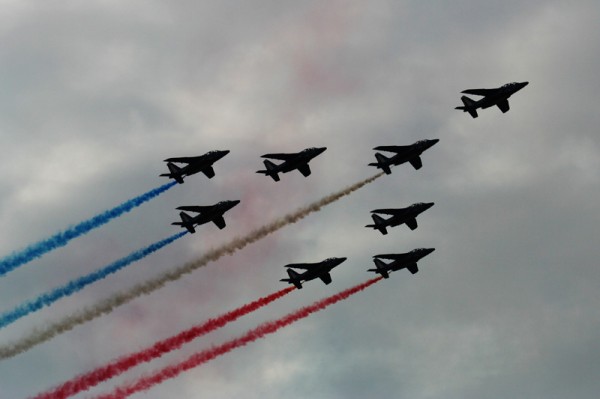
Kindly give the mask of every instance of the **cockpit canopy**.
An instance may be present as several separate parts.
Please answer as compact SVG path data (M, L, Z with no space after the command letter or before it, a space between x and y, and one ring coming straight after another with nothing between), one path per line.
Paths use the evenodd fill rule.
M507 88L516 86L519 84L516 82L511 82L506 84L500 87L504 88Z
M415 141L415 146L420 147L427 146L430 140L426 139L422 139L424 140L420 140L416 142Z

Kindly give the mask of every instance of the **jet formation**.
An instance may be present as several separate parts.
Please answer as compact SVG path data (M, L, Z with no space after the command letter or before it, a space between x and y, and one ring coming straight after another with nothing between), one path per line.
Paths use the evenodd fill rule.
M374 223L364 226L379 230L384 235L388 234L387 227L394 227L405 223L411 230L415 230L418 226L416 217L423 212L432 207L435 203L432 202L428 203L415 203L406 208L388 209L378 209L371 211ZM388 219L381 218L380 214L391 215Z
M344 257L340 258L329 258L317 263L298 263L285 265L289 278L279 280L281 281L290 283L300 290L302 287L302 282L304 282L319 278L327 285L332 282L330 271L337 266L346 260L347 258ZM293 269L298 269L307 270L303 273L299 273Z
M181 206L175 209L181 210L180 214L181 222L175 222L171 224L184 227L191 233L195 233L195 226L201 225L212 221L220 230L226 227L226 223L223 214L241 202L238 200L234 200L232 201L222 201L213 205L205 206ZM197 215L192 217L183 211L185 211L197 213Z
M413 274L418 272L417 262L434 251L436 248L418 248L406 253L394 254L383 254L372 256L376 267L375 269L368 269L368 271L376 273L387 279L389 276L389 272L396 271L406 268ZM380 259L392 260L392 262L386 263Z
M266 170L260 170L255 173L264 174L271 177L276 181L280 181L279 173L286 173L297 169L304 177L310 176L311 172L308 162L325 151L328 148L324 147L319 148L313 147L302 150L303 151L296 153L275 153L262 155L261 157L265 158L264 163ZM269 159L281 160L283 162L277 165Z
M311 160L325 151L326 147L311 147L296 153L273 153L262 155L266 169L256 172L268 176L276 181L280 180L279 174L297 170L306 177L312 173L309 164ZM207 206L181 206L175 209L182 211L179 214L181 221L171 223L186 229L191 233L195 233L197 226L212 222L221 230L227 226L223 215L238 204L239 200L223 201ZM439 141L439 139L424 139L409 145L375 147L374 150L392 152L393 156L387 157L377 151L375 155L377 162L368 164L382 170L387 174L391 174L391 166L396 166L408 162L417 170L422 167L421 155ZM228 154L228 150L223 151L215 150L199 156L189 157L169 158L165 160L169 169L169 173L160 175L175 179L179 183L183 183L183 178L200 172L211 178L215 176L213 164ZM394 208L376 209L370 212L374 223L365 226L378 230L385 236L388 228L404 224L414 231L418 226L416 217L434 205L432 201L430 203L416 203L404 208ZM327 285L333 281L329 272L348 258L329 258L317 263L298 263L286 265L288 278L279 280L292 284L300 290L304 282L319 278ZM376 269L368 269L381 274L384 278L389 278L389 272L407 268L414 274L418 271L416 262L434 250L421 248L404 254L386 254L373 256ZM174 163L182 163L187 165L178 168ZM380 259L390 259L393 261L386 264ZM283 161L279 164L272 163L272 159ZM196 216L190 216L187 212L194 212ZM386 220L380 215L390 215ZM299 273L296 269L305 270Z
M426 140L428 139L418 141L410 145L394 146L378 146L373 149L377 151L382 151L396 153L392 157L387 157L378 152L375 155L377 162L373 163L369 163L369 166L375 166L376 168L381 169L387 174L391 174L391 166L396 166L408 162L417 170L422 167L422 161L420 157L422 153L437 143L439 139Z
M169 171L169 173L159 175L171 178L181 184L184 182L183 177L192 175L202 171L209 179L215 177L215 172L212 165L230 152L229 150L219 151L221 150L216 150L205 153L207 154L194 157L183 157L169 158L164 160L167 164ZM182 167L175 165L175 163L187 164Z
M478 108L485 109L496 105L504 114L510 110L508 99L512 95L523 88L528 85L528 82L511 82L513 83L508 83L498 88L486 89L466 89L460 93L482 96L484 97L478 100L474 100L466 96L462 96L461 99L464 105L456 107L455 109L461 110L470 114L474 118L478 118L477 110Z

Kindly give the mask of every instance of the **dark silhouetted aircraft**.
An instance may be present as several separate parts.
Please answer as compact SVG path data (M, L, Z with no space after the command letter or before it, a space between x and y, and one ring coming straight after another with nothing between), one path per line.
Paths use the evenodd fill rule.
M312 280L319 277L325 284L330 284L332 280L330 274L329 274L331 270L346 260L348 258L329 258L317 263L308 263L290 264L286 265L289 278L279 280L294 284L299 289L303 288L301 282ZM303 273L299 273L292 269L302 269L307 270Z
M435 250L434 248L418 248L407 253L397 254L382 254L373 256L376 268L367 270L379 274L386 279L389 278L389 272L393 271L397 271L406 267L413 275L418 272L417 262ZM392 260L392 262L386 264L380 259L385 259Z
M508 99L510 96L528 85L528 82L513 82L504 85L498 88L488 89L470 89L462 91L461 93L482 96L484 97L478 100L474 100L466 96L462 96L461 99L464 105L455 108L469 113L473 118L478 118L477 109L480 108L485 109L496 105L504 114L510 109Z
M431 203L416 203L405 208L391 209L379 209L371 211L374 224L367 225L364 227L371 227L378 230L384 235L388 234L386 228L406 224L411 230L415 230L418 226L416 218L419 214L425 211L434 205L432 201ZM387 219L383 219L379 214L391 215L391 217Z
M311 172L308 162L326 150L326 147L318 148L308 148L298 153L283 153L267 154L260 156L263 158L269 158L263 161L267 170L260 170L256 172L270 176L276 181L281 180L277 173L286 173L296 169L305 177L309 176ZM277 165L270 161L269 159L283 160L281 164Z
M220 150L215 150L200 156L194 157L187 157L169 158L164 160L167 164L170 173L162 174L159 176L166 176L174 179L182 185L184 176L189 176L201 172L205 174L209 178L215 177L215 172L212 165L230 152L229 150L219 151ZM182 167L178 167L175 163L183 163L187 165Z
M184 227L191 233L195 232L194 226L205 224L212 221L220 229L226 228L226 225L223 214L241 202L237 200L232 201L222 201L216 204L208 206L182 206L175 209L180 210L181 222L175 222L171 224ZM186 211L198 213L199 214L193 217L182 211Z
M390 166L399 165L408 161L418 171L422 166L422 162L420 156L422 153L437 143L440 139L433 139L429 140L420 140L410 145L400 146L383 146L375 147L374 150L397 153L389 158L378 152L374 155L377 161L376 163L369 163L369 166L374 166L382 170L387 174L391 174Z

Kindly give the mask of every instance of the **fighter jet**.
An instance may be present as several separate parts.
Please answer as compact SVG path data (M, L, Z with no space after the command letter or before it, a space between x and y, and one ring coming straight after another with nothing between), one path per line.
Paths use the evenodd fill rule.
M305 177L309 176L311 172L308 162L326 150L326 147L319 148L311 147L313 148L308 148L298 153L281 153L267 154L260 156L263 158L268 158L263 162L267 170L260 170L256 172L272 177L276 181L280 180L278 173L286 173L296 169ZM270 161L269 159L283 160L283 162L277 165Z
M195 233L195 226L204 224L212 221L219 229L225 229L226 225L223 214L241 202L237 200L232 201L222 201L213 205L207 206L182 206L175 209L180 210L181 222L175 222L171 224L184 227L191 233ZM198 213L199 214L193 217L182 211Z
M412 230L414 230L418 227L416 217L421 213L425 211L434 205L433 201L430 203L415 203L406 208L390 209L378 209L371 211L374 223L364 226L379 230L383 235L387 235L387 227L392 227L405 224ZM379 214L384 214L391 215L391 217L387 219L383 219Z
M508 83L498 88L488 89L470 89L462 91L461 93L482 96L484 97L478 100L474 100L466 96L462 96L461 99L464 105L454 108L468 113L474 118L478 118L477 109L480 108L485 109L496 105L505 114L509 109L509 104L508 99L510 96L528 85L528 82L511 82L513 83Z
M209 179L215 176L215 172L212 165L230 152L229 150L220 151L218 150L214 150L200 156L194 157L187 157L169 158L164 160L167 164L170 173L162 174L159 176L166 176L174 179L181 184L184 182L183 177L192 175L202 171ZM187 165L181 167L175 165L175 163L182 163Z
M435 250L434 248L418 248L407 253L397 254L382 254L373 256L376 269L369 269L368 271L377 273L386 279L389 278L389 272L393 271L397 271L406 267L413 275L418 272L417 262ZM392 262L386 264L380 259L385 259L392 260Z
M390 166L397 165L408 162L417 170L422 167L422 162L420 156L422 153L437 143L439 139L430 139L426 140L420 140L410 145L400 146L383 146L375 147L374 150L376 150L397 153L389 158L378 152L375 155L377 162L373 163L369 163L369 166L374 166L382 170L387 174L391 174Z
M344 258L329 258L317 263L308 263L290 264L283 266L288 268L287 271L289 278L279 280L294 284L299 289L303 288L301 282L312 280L319 277L325 284L330 284L332 280L329 272L335 267L343 262L348 258L342 257ZM299 273L292 269L302 269L307 270L303 273Z

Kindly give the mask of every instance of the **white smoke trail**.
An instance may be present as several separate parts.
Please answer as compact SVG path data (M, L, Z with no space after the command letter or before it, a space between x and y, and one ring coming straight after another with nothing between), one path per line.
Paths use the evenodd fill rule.
M375 175L321 199L282 217L271 223L254 230L242 237L235 238L226 244L210 251L203 256L171 271L167 271L153 279L137 284L127 291L119 292L108 298L45 327L41 329L36 329L30 334L8 345L0 346L0 360L13 357L64 332L68 331L79 325L108 313L134 299L152 292L160 288L169 282L178 280L183 276L220 258L225 255L230 255L247 246L290 224L295 223L312 213L318 211L323 207L340 199L381 177L383 173Z

